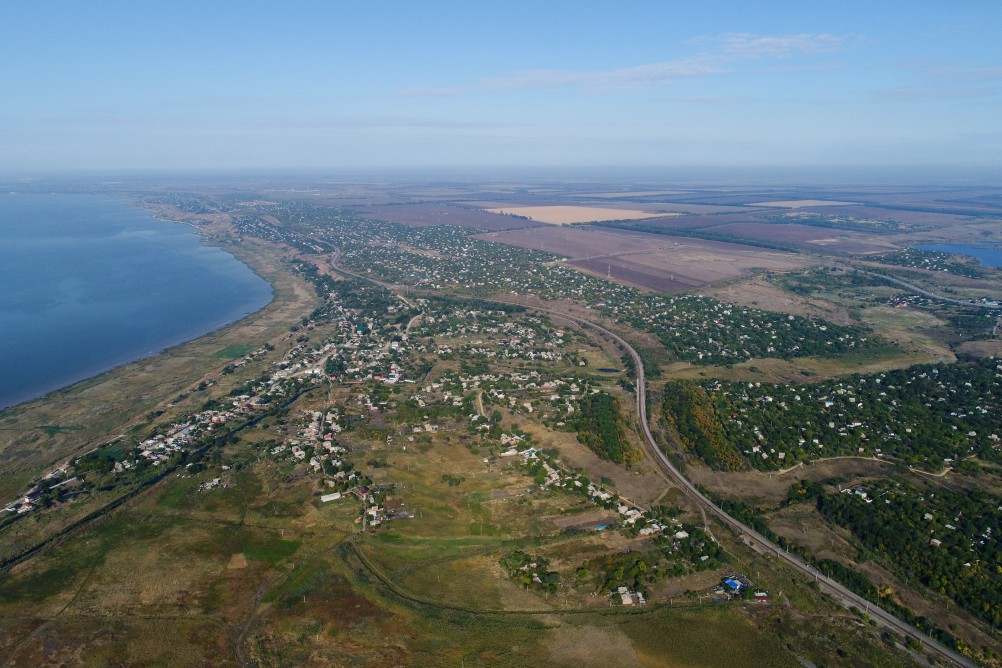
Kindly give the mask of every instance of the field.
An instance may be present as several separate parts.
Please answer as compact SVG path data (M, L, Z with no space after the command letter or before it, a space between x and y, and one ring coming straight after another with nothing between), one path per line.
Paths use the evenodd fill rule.
M250 432L242 445L229 447L221 460L239 466L226 473L227 486L210 492L195 491L200 482L220 474L219 468L194 476L174 476L137 501L94 526L84 537L68 539L9 574L0 593L0 636L12 666L80 662L86 664L169 662L176 665L327 664L349 659L367 665L466 665L621 666L700 665L706 661L753 667L766 657L771 665L795 667L794 657L738 607L654 606L634 611L608 607L606 599L573 592L547 596L516 588L498 569L497 559L513 546L532 546L567 574L587 555L630 548L631 540L617 533L568 532L568 521L590 519L580 495L527 493L529 479L514 466L491 469L450 436L435 438L427 449L365 449L363 456L383 459L377 480L393 481L416 516L373 533L358 534L354 498L317 507L311 487L266 461L253 463L246 448L258 438ZM447 486L438 479L444 472L464 478L460 486ZM575 441L567 441L564 447L582 449Z
M816 297L806 297L781 289L762 277L758 276L742 281L730 282L701 290L702 294L727 302L808 317L817 317L843 324L849 317L848 309L844 306Z
M357 207L356 211L362 217L419 227L439 225L451 225L491 231L527 227L538 224L530 221L472 208L430 203L428 204L407 204L388 206L379 206Z
M576 206L506 206L488 210L492 213L515 216L522 216L538 222L559 225L587 222L610 220L631 220L664 216L664 214L650 213L633 209L622 209Z
M678 190L625 190L621 192L614 191L612 192L583 192L578 194L579 197L586 198L608 199L625 198L640 198L663 197L675 196L687 194L688 191Z
M747 208L738 206L723 206L707 204L669 202L654 200L640 202L629 202L652 212L670 213L672 217L686 214L703 216L708 215L721 215L735 213L748 213Z
M868 253L884 251L897 247L873 236L831 229L792 224L781 224L758 222L724 224L701 229L711 232L732 235L737 238L748 238L792 243L806 249L818 250L819 246L830 252L849 253Z
M811 199L802 199L798 200L785 200L758 202L750 203L749 206L767 207L790 208L821 207L834 206L843 206L855 204L854 202L838 201Z
M805 266L807 261L794 255L727 243L672 237L600 227L570 228L539 227L530 229L484 234L478 238L536 250L543 250L568 257L568 264L612 280L656 291L673 292L695 289L714 283L749 275L756 270L788 271Z

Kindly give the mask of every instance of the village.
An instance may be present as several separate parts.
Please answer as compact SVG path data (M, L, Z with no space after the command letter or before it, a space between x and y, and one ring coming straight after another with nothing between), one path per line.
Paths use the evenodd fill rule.
M853 455L896 460L936 472L975 456L993 458L1002 448L1002 441L994 418L1002 400L1002 365L990 359L963 365L924 365L845 380L790 384L705 382L704 386L718 414L726 417L720 422L728 438L757 468L768 470L822 458Z

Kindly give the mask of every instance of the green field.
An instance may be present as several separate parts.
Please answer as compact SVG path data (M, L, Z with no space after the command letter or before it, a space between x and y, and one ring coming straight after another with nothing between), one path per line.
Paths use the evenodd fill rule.
M213 358L230 360L244 357L254 349L254 346L247 344L234 344L215 352L212 356Z

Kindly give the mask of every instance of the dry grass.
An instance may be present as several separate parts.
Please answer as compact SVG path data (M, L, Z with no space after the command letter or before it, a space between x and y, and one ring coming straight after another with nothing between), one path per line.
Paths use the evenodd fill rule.
M549 646L549 657L559 665L576 666L582 668L604 668L608 666L618 666L624 668L639 668L643 666L629 638L619 628L611 627L584 626L554 629L553 639Z
M560 453L559 458L566 467L585 469L592 480L598 482L600 478L607 478L613 481L615 491L631 501L645 507L663 494L671 486L646 458L638 462L630 469L599 458L593 451L578 442L576 435L568 432L551 431L535 423L523 422L519 425L526 432L531 434L539 443L541 448L556 448ZM621 398L620 403L624 415L629 420L635 419L632 404ZM644 447L638 436L630 431L631 444L641 452L645 452Z
M957 359L949 347L937 339L935 332L943 327L944 323L933 315L917 309L880 306L866 309L862 314L862 319L880 335L905 349L926 357L926 363L941 362L952 363Z
M234 553L226 566L227 570L237 570L246 568L248 565L247 559L243 553Z
M844 562L857 558L857 550L838 532L831 528L812 503L795 504L769 515L768 522L773 531L796 544L807 548L817 559L836 559Z
M1002 339L994 339L992 340L974 341L966 342L957 347L957 351L961 353L983 357L1002 357Z
M730 303L807 317L823 318L835 323L843 324L849 311L844 307L825 300L802 296L780 289L762 277L755 277L749 280L717 286L702 290L702 294Z
M790 487L795 483L802 480L818 481L837 477L861 475L882 475L892 470L890 464L872 460L851 458L822 460L807 466L800 466L785 473L765 473L756 471L738 472L724 472L714 471L704 466L694 465L687 467L687 476L694 482L702 484L715 493L753 505L765 508L775 507L786 498Z

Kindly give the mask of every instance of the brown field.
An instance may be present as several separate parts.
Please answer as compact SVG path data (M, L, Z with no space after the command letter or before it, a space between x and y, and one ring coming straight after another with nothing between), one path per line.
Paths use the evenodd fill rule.
M790 486L799 481L805 480L818 481L841 476L884 475L893 470L892 463L862 458L833 458L790 469L782 473L778 472L766 473L756 471L736 472L726 472L714 471L704 466L689 466L686 474L694 483L698 483L723 496L764 508L775 508L786 498Z
M630 253L656 252L663 249L673 248L677 246L675 242L659 235L646 234L608 228L561 228L553 226L541 226L528 229L514 230L480 235L479 238L525 248L548 251L574 259L582 259L599 255L603 256Z
M660 215L632 209L626 209L574 206L509 206L487 210L496 214L509 214L517 216L524 216L536 221L550 224L563 225L574 223L627 219L631 220L655 217Z
M700 215L713 215L735 213L747 213L747 207L737 206L666 202L652 202L648 205L654 208L653 210L661 211L685 213Z
M597 197L599 206L607 206L611 204L627 205L633 208L654 213L658 212L672 214L716 215L723 214L742 213L746 215L750 212L748 206L738 206L703 204L693 204L682 202L663 201L658 198L633 198L624 195L621 201L604 201ZM583 199L582 204L588 204L587 200Z
M660 292L680 292L705 286L708 282L690 276L664 269L638 267L635 261L639 256L632 258L615 258L572 261L570 265L587 272L605 277L620 283Z
M542 448L556 448L560 453L560 458L567 466L587 470L592 479L607 478L613 481L615 490L624 498L643 507L648 507L672 487L651 463L645 459L638 462L629 469L599 458L590 449L578 442L576 435L566 432L557 432L542 428L534 422L525 422L519 426L538 440ZM643 446L636 435L631 433L630 438L633 447L642 451ZM587 515L584 520L574 520L574 524L591 520L593 516ZM621 403L624 407L628 405L628 399L620 397Z
M754 211L740 211L735 207L719 207L726 208L731 212L724 212L710 215L686 214L667 216L642 220L642 224L647 227L655 227L668 229L707 228L737 223L753 223L762 221ZM664 206L659 204L658 208Z
M822 318L838 323L843 323L849 314L846 308L826 300L814 299L795 294L781 289L761 277L757 277L750 280L738 283L730 283L726 285L703 290L703 294L727 302L773 311L788 313L801 316Z
M674 190L627 190L620 192L594 192L578 193L577 196L583 198L608 198L610 199L628 197L660 197L684 195L688 195L692 191Z
M812 503L798 503L769 514L768 519L769 526L778 534L798 545L808 548L817 559L836 559L842 561L855 560L858 556L858 551L841 535L844 531L831 528Z
M863 206L849 206L837 208L825 209L825 214L886 221L892 221L900 223L921 226L945 226L966 224L972 222L969 217L957 214L947 214L918 211L909 211L862 205Z
M569 257L571 266L621 282L655 291L676 292L694 289L713 283L749 275L755 269L787 271L803 267L808 261L794 255L727 243L601 228L565 228L541 227L530 229L485 234L478 238L521 247L543 250Z
M792 243L808 247L822 245L827 249L853 253L886 252L897 248L880 239L861 234L831 229L792 224L780 224L760 222L746 222L729 224L705 228L709 232L727 234L742 238L751 238Z
M966 342L957 347L957 351L961 353L979 356L980 357L1002 357L1002 339L991 339L993 340L973 341Z
M882 252L888 252L897 249L892 246L877 246L873 244L864 243L853 241L848 241L843 238L837 237L830 237L816 240L807 243L823 249L824 251L831 252L852 254Z
M540 224L534 222L493 213L477 209L439 204L408 204L404 205L359 207L358 211L363 217L418 227L441 225L461 226L492 231L526 227Z
M788 208L821 207L836 206L845 206L855 204L854 202L840 201L834 201L810 199L803 199L801 200L789 200L771 201L751 203L747 206L773 207Z

